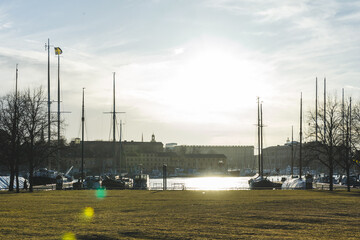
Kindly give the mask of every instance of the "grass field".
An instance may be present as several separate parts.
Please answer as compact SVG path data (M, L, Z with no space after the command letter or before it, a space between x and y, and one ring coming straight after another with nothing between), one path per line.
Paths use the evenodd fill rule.
M70 191L54 191L16 194L0 192L0 239L57 239L68 240L81 239L85 240L100 239L106 240L119 239L296 239L360 239L360 191L349 192L341 191L330 192L326 191L283 191L279 190L251 191L157 191L137 191L133 190L97 192L93 190Z

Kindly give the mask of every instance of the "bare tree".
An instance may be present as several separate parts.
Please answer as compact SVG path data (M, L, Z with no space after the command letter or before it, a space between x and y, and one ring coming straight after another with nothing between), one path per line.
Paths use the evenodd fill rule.
M358 103L352 107L352 112L351 110L352 115L351 120L353 122L351 125L351 132L350 130L351 137L350 146L351 150L350 152L352 155L350 157L352 161L352 165L353 164L359 168L360 168L360 141L360 104Z
M21 97L23 101L23 121L24 129L23 133L24 137L24 153L26 153L26 157L28 162L29 172L29 189L32 193L33 189L33 173L36 167L45 161L53 151L49 150L49 145L45 142L44 137L44 133L48 126L47 112L44 93L41 87L31 92L29 89L23 93Z
M6 162L6 164L10 172L9 191L13 191L14 185L14 179L16 175L17 188L17 192L19 192L19 182L18 178L19 172L19 158L21 139L21 120L22 114L21 105L16 92L12 94L8 94L0 99L0 127L3 141L1 141L2 146L1 150Z
M350 193L350 171L354 164L352 146L354 142L356 146L356 138L360 138L359 137L355 130L359 128L359 124L360 118L354 118L353 110L352 101L350 97L349 101L345 102L343 98L341 113L342 117L341 128L341 137L342 141L340 149L341 151L340 157L339 157L337 162L344 170L346 174L347 183L347 189ZM359 111L357 105L355 108L357 114Z
M26 160L28 164L30 191L33 191L33 175L34 169L54 157L57 148L45 141L44 136L48 127L46 103L44 93L41 87L32 91L29 89L17 95L9 94L0 99L0 153L4 163L6 164L10 172L10 176L9 191L13 191L14 185L14 176L17 182L17 192L19 192L19 182L18 177L20 164L25 163L25 161L20 162L21 159ZM52 134L56 135L57 131L52 131Z
M313 156L325 166L329 169L330 191L334 190L333 189L333 177L335 164L340 153L339 151L342 144L342 127L341 104L336 97L328 97L326 106L319 107L316 122L316 113L310 110L308 124L309 122L308 135L313 142L307 146L309 151L313 152ZM319 142L315 142L316 136L316 131L318 134L317 138Z

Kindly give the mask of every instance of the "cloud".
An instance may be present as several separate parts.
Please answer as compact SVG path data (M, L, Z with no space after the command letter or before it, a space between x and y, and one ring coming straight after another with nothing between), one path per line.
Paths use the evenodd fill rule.
M298 16L304 12L305 11L305 7L304 6L300 4L295 4L297 5L289 5L279 6L275 8L271 8L261 11L257 12L256 15L259 15L262 19L260 20L265 21L271 21L269 22L275 21L279 21L284 20Z
M184 53L184 50L186 49L182 48L178 48L174 49L174 54L177 55Z

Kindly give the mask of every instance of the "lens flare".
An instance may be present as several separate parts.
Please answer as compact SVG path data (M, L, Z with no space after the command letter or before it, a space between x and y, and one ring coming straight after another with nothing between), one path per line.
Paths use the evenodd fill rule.
M62 236L62 240L76 240L75 234L72 233L72 232L68 232L66 233Z
M90 219L93 217L94 213L94 209L90 207L86 207L84 210L84 213L83 213L85 217L85 218Z
M106 197L107 193L105 188L100 188L96 190L95 193L95 194L98 199L102 199Z

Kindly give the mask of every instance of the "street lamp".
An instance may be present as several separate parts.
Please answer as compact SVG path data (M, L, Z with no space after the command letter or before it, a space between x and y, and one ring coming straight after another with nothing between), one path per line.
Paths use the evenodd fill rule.
M61 169L59 169L60 149L60 56L62 53L62 51L60 47L54 47L55 53L58 57L58 102L57 100L58 106L58 110L57 114L58 116L58 130L57 134L58 136L57 143L58 141L57 158L57 162L56 166L58 171Z

